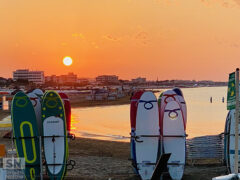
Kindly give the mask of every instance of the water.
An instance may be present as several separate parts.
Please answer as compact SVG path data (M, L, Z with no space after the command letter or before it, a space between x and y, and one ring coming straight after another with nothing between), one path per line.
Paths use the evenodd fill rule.
M182 89L187 105L187 130L188 138L199 136L208 135L214 135L219 134L224 131L224 126L227 113L226 104L227 87L204 87L202 88L190 88ZM130 123L130 105L117 105L113 106L96 107L84 108L72 108L72 131L76 136L83 137L100 139L109 140L125 141L129 141ZM226 102L222 103L222 98L223 96ZM210 103L210 97L212 97L212 103ZM156 93L157 98L160 93Z

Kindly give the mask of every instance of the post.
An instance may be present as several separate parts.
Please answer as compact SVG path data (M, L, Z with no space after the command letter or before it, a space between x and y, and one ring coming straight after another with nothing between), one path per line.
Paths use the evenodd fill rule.
M42 163L42 140L41 136L39 136L39 140L40 152L40 180L43 180L43 175L42 168L43 170Z
M238 150L239 134L239 68L237 68L236 71L235 75L236 75L235 83L236 93L236 99L235 116L235 157L234 155L235 163L234 170L235 174L238 174Z

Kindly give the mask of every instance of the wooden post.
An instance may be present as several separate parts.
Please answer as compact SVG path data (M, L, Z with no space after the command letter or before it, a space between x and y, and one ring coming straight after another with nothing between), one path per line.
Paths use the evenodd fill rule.
M236 74L235 78L236 77L235 81L236 95L236 99L235 116L235 157L234 155L235 163L234 170L235 174L238 174L238 150L239 134L239 127L238 129L239 125L239 68L237 68L236 71L235 76Z

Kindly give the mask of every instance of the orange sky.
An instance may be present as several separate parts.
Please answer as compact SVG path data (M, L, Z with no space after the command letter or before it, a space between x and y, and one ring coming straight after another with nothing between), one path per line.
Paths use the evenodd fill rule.
M144 76L148 79L158 80L171 79L189 79L201 80L205 79L227 81L228 73L240 66L240 0L68 0L43 0L39 1L17 0L1 0L0 5L0 76L11 77L12 71L18 68L28 68L32 70L44 70L46 75L55 74L64 74L70 71L76 73L81 77L93 77L103 74L115 74L124 79L129 79L139 76ZM67 67L62 64L63 56L71 56L74 61L72 67Z

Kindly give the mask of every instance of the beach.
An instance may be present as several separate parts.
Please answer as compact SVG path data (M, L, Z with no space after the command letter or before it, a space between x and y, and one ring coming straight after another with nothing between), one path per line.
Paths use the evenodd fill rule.
M130 144L126 142L119 142L99 140L83 138L77 138L74 140L70 140L69 145L69 159L74 160L76 163L75 169L67 171L67 175L65 179L96 180L104 180L108 179L117 180L141 180L138 176L134 174L133 169L132 171L131 161L129 161L130 155ZM208 180L215 176L224 175L226 172L226 167L218 163L218 164L209 161L208 164L190 165L186 165L183 178L185 180ZM0 143L6 145L6 149L11 149L11 139L1 138L7 131L0 131ZM166 174L165 179L170 179Z

